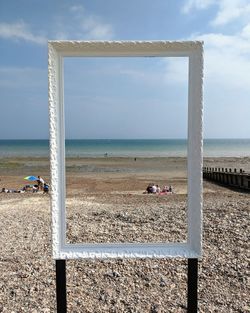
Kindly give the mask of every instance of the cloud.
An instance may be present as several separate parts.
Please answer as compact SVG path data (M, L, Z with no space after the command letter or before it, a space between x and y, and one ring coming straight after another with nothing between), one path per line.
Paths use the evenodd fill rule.
M66 16L62 15L58 15L54 17L54 22L51 26L52 31L47 30L48 36L44 36L35 34L31 27L23 21L19 21L12 23L0 23L0 38L16 41L23 41L41 45L47 44L48 38L58 40L111 40L114 36L114 31L112 25L104 22L99 16L88 14L82 5L74 5L68 8L69 14L66 21Z
M33 34L29 28L29 26L22 21L14 23L0 23L0 37L4 38L5 39L18 40L22 40L40 45L43 45L47 43L47 39L46 37Z
M187 0L182 9L182 12L186 14L190 13L193 9L199 10L203 10L206 9L212 5L216 3L216 1L214 0Z
M103 22L98 18L94 16L83 17L82 28L85 33L85 37L89 38L90 39L111 39L113 36L113 29L111 25Z
M238 24L239 30L233 34L230 35L217 32L213 32L201 34L194 34L188 39L195 40L203 40L205 47L204 51L205 57L205 76L208 85L224 86L226 88L233 89L237 88L246 90L250 84L250 80L248 72L250 71L250 61L249 57L250 45L250 23L241 28ZM241 25L244 24L244 18L250 11L250 5L248 0L223 0L219 1L211 0L189 0L186 3L184 12L187 13L193 9L201 10L216 5L218 8L215 18L211 21L211 25L215 26L219 26L225 25L236 19L241 18Z
M177 57L175 58L167 58L163 59L164 69L165 73L163 78L165 83L169 85L174 85L176 84L178 86L183 85L183 84L187 86L188 82L188 58L183 58Z
M206 78L210 84L214 85L217 84L221 86L227 87L227 89L234 89L238 88L240 90L245 89L245 90L249 89L250 81L249 73L250 71L250 61L247 55L250 48L250 44L249 40L243 37L241 33L232 36L216 33L210 33L197 36L195 39L205 41L205 72Z
M248 24L243 28L241 33L242 37L248 39L249 41L250 37L250 23Z
M248 16L250 12L250 5L248 0L229 0L231 1L225 0L223 0L218 2L219 6L219 10L215 19L210 23L214 26L225 25L237 19L241 19Z
M69 7L70 17L69 15L66 23L64 16L59 16L55 17L55 30L54 34L56 39L64 39L87 40L108 40L114 38L114 31L112 25L107 23L103 21L101 17L88 13L85 8L81 5L76 5Z
M217 6L218 10L216 15L212 21L211 19L211 26L222 26L232 22L236 20L241 20L248 17L250 12L250 4L248 0L222 0L218 1L214 0L188 0L183 7L182 12L186 14L190 13L193 10L203 10L207 9L212 6Z
M83 13L85 10L83 6L81 5L74 5L69 8L70 11L75 13L75 12L79 13Z
M133 79L136 83L141 82L148 85L161 86L177 86L179 87L185 85L187 86L188 82L188 58L184 57L183 58L179 57L164 57L159 59L159 61L154 63L152 62L151 67L148 63L144 68L138 68L126 67L115 70L123 75L129 76L129 79Z
M249 38L244 37L249 33L249 28L245 28L240 32L230 36L219 33L213 33L201 34L192 38L198 40L204 40L204 94L205 124L205 135L208 137L232 138L236 136L241 137L248 137L250 129L248 119L250 112L249 106L250 88L250 61L249 57L250 43Z

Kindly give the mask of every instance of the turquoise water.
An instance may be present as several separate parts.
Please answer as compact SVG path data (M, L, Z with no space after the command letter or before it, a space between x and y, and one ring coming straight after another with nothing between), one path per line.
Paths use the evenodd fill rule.
M171 157L186 156L187 152L187 143L185 139L160 139L128 140L105 140L97 140L66 140L66 156L77 157L93 157L104 156L107 152L108 156L127 157ZM49 140L0 140L0 157L49 157ZM250 156L250 139L204 139L204 156L217 157L223 156L233 157L231 156L242 157Z

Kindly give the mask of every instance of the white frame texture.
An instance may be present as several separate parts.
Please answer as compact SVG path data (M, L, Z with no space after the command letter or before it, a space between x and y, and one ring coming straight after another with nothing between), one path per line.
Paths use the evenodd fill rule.
M49 92L50 148L51 183L52 236L53 259L103 258L168 258L172 257L195 258L200 258L202 254L202 155L203 145L202 136L203 120L202 116L203 112L203 42L193 41L116 41L48 41L48 72ZM65 141L64 118L64 96L63 57L187 57L189 61L188 106L188 158L187 162L188 172L188 239L186 243L110 243L97 244L93 243L73 244L66 243L66 221L65 198Z

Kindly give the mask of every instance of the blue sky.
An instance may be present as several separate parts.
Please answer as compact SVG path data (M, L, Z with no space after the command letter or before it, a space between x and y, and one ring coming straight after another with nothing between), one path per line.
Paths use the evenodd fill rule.
M203 40L205 53L204 106L204 137L209 138L250 138L250 0L244 0L163 0L138 0L74 1L2 0L0 4L0 47L1 51L0 66L0 139L49 138L48 117L47 40L184 40ZM142 58L132 59L102 59L72 59L65 59L65 95L66 137L71 138L182 138L187 136L187 59Z

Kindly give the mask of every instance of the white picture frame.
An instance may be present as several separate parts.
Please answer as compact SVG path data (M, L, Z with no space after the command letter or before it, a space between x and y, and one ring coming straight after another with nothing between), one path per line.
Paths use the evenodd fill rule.
M203 141L202 137L203 127L203 42L199 41L48 41L48 67L49 101L50 141L51 191L52 233L52 250L54 259L102 258L169 258L173 257L194 258L201 258L202 254L202 161ZM187 57L189 66L188 83L188 138L187 161L188 189L188 213L188 238L186 243L92 243L71 244L66 242L65 178L65 147L64 102L63 61L64 57Z

